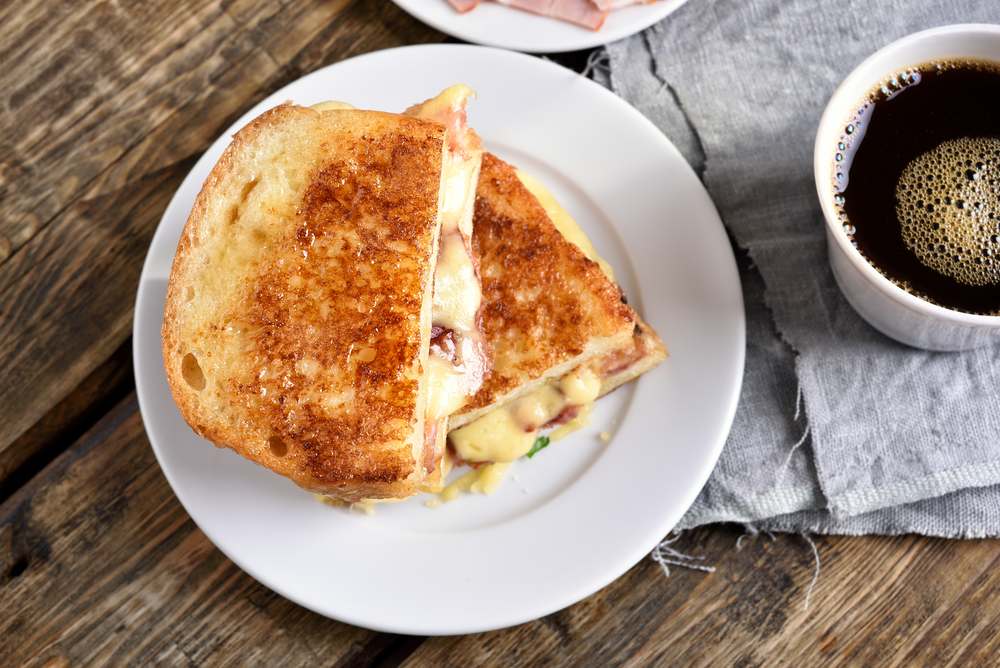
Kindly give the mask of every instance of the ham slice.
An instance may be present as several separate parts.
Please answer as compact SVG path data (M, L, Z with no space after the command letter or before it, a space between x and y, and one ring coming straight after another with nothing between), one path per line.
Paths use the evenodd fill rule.
M449 4L457 11L460 13L465 13L473 9L478 5L480 0L448 0Z
M566 21L595 31L600 29L610 11L627 6L639 4L652 4L658 0L495 0L501 4L550 18ZM475 8L481 0L447 0L452 7L462 14Z
M623 7L638 4L651 4L657 0L591 0L601 11L609 11Z
M569 22L596 31L601 27L607 15L607 11L602 11L590 0L496 0L502 4L544 16Z

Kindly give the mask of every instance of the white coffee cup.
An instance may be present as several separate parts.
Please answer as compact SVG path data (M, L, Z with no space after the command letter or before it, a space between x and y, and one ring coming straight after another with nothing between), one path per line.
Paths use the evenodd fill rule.
M935 305L908 293L883 276L858 252L845 232L834 202L834 166L838 143L851 117L874 86L889 75L929 61L948 58L982 58L1000 61L1000 26L972 24L939 27L910 35L883 48L861 63L843 82L829 101L819 126L814 151L814 173L819 198L826 222L829 257L834 275L846 299L860 315L879 331L903 343L920 348L944 351L970 349L1000 341L1000 317L968 314Z

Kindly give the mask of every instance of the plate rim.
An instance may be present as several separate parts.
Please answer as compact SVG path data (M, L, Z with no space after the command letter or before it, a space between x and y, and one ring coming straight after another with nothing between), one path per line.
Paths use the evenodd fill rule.
M578 587L575 594L562 596L545 605L537 605L527 614L516 612L497 616L486 624L468 621L464 627L441 628L427 623L381 625L378 620L350 615L341 610L333 612L297 592L284 590L243 558L218 542L186 503L179 483L166 465L157 444L157 437L147 428L150 441L162 469L182 505L215 545L248 574L285 597L326 616L367 628L390 632L435 635L478 632L507 627L532 620L568 606L597 591L616 579L648 553L680 518L693 501L714 467L731 427L741 387L745 357L745 314L734 256L727 243L729 269L736 278L735 288L739 295L733 295L739 303L739 325L735 334L740 341L731 373L736 378L723 402L724 419L716 426L716 437L711 451L698 472L697 489L682 509L676 511L660 535L647 537L645 541L637 541L629 550L622 550L610 571L615 572L611 577L603 576ZM669 154L673 162L679 160L678 168L686 169L697 182L696 177L675 147L652 123L620 98L599 85L548 61L506 50L480 46L479 45L413 45L369 53L331 65L308 74L284 87L256 105L219 136L211 146L215 147L237 129L283 93L288 87L348 63L356 64L367 58L391 58L412 56L419 51L430 57L441 50L451 56L455 50L467 50L471 54L501 61L512 58L532 60L531 67L556 68L563 71L549 70L549 74L575 77L597 95L602 95L633 121L643 124L661 140L659 149ZM144 287L149 290L151 265L149 261L168 215L184 187L182 182L167 208L155 234L144 264L137 295L133 342L137 391L144 422L148 426L147 413L154 410L145 395L147 378L142 378L147 364L143 355L143 341L140 337L140 312L150 305L143 301ZM700 192L695 195L705 199L721 234L725 236L724 226L704 187L698 182ZM185 184L212 153L210 148L198 161L185 178Z
M484 3L465 14L459 14L444 0L392 0L396 5L415 18L448 35L476 44L538 54L557 53L595 48L630 36L655 24L684 5L688 0L661 0L647 6L635 5L613 10L600 30L594 31L556 19L544 17L497 3Z

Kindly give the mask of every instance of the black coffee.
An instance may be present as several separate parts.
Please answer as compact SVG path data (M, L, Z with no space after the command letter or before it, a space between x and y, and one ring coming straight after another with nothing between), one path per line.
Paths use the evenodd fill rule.
M873 266L905 290L931 302L963 312L1000 315L1000 83L1000 62L963 60L926 63L897 74L872 91L846 126L839 145L835 173L836 202L846 233Z

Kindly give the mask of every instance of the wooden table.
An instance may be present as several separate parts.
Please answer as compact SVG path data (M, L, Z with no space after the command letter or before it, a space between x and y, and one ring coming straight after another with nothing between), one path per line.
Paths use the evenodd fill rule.
M743 537L741 527L714 526L683 534L674 547L715 567L712 573L675 568L668 577L648 558L604 590L559 613L510 629L464 637L419 638L373 632L321 617L275 594L246 575L213 546L180 506L155 461L138 412L131 361L131 331L136 288L146 249L169 198L209 143L255 102L307 72L358 54L399 45L448 41L386 0L256 0L177 2L27 0L7 3L0 10L0 89L4 90L0 134L0 666L248 665L350 667L512 665L591 666L697 665L987 665L1000 642L994 621L1000 611L1000 541L944 541L917 537L815 538L823 568L804 610L817 562L805 538L791 535ZM555 57L579 70L587 53Z

